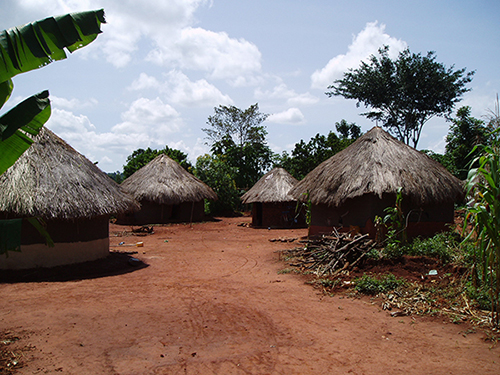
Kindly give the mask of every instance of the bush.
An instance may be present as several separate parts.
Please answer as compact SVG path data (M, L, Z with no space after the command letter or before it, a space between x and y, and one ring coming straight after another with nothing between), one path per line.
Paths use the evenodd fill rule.
M401 286L405 285L406 281L402 279L398 279L395 275L391 274L382 275L380 279L364 274L361 278L357 278L355 281L355 290L363 294L372 295L376 295L381 293L385 293L396 289Z

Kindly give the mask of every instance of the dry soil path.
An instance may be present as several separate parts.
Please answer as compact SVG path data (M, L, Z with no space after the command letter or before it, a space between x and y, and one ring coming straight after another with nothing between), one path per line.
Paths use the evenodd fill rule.
M292 374L500 374L500 349L482 341L480 334L464 334L464 326L404 317L393 318L368 301L321 295L296 274L278 274L285 265L278 260L277 251L294 245L268 241L272 238L303 236L306 230L274 230L254 229L237 225L250 218L231 218L216 222L158 227L153 235L145 237L110 237L114 249L121 240L129 244L143 240L144 247L119 247L124 250L139 251L133 256L150 265L143 268L126 265L135 271L111 276L64 281L0 283L0 330L8 329L22 337L18 344L33 348L25 353L26 366L20 369L21 374ZM128 228L111 225L112 233Z

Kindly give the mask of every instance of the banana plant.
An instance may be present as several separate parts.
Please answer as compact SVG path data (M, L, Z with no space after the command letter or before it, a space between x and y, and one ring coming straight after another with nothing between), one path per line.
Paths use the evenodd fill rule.
M101 32L101 24L106 22L104 16L104 9L80 12L48 18L21 26L5 30L0 32L0 108L4 105L11 95L13 88L12 78L18 74L40 68L54 61L61 60L67 57L65 50L72 52L87 45L96 39ZM28 148L33 142L32 137L37 134L50 117L51 109L48 91L43 91L28 98L0 117L0 175L4 173Z

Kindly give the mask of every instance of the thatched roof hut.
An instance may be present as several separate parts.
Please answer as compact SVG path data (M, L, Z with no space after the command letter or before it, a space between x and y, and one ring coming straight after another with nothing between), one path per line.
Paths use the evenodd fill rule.
M267 173L250 189L244 194L241 198L243 204L253 204L252 209L252 225L256 227L278 227L282 228L293 227L300 227L305 226L305 218L303 212L296 214L297 200L289 194L290 190L299 182L283 168L275 168Z
M121 187L141 203L141 210L134 213L119 215L116 223L123 224L134 224L139 225L157 223L165 223L175 221L199 221L203 219L204 213L204 199L217 200L217 195L209 186L188 172L175 161L162 153L153 160L122 182Z
M436 228L442 229L445 223L453 222L454 203L462 201L465 194L462 182L450 174L443 166L426 155L403 143L393 137L379 127L374 127L347 148L325 161L312 171L289 193L299 199L309 192L309 198L313 206L312 219L312 231L320 231L337 225L362 227L370 226L376 215L384 217L384 208L394 205L397 189L402 187L403 203L407 213L411 212L410 220L419 222L420 229L414 234L432 233Z
M55 248L49 248L44 245L44 240L31 225L23 221L22 230L21 253L9 253L9 258L0 257L0 268L26 268L44 266L52 266L96 259L107 255L109 251L109 215L139 208L138 203L95 165L47 128L43 128L29 149L0 178L0 219L15 219L31 217L40 217L46 222L48 231L55 244Z

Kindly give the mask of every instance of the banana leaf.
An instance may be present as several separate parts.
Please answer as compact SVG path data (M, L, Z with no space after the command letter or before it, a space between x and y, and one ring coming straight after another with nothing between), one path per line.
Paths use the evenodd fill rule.
M30 23L23 26L11 28L0 32L0 82L6 81L18 74L42 67L54 61L65 59L66 55L64 48L72 52L91 43L101 31L100 26L105 23L104 10L100 10L72 13L60 16L48 18Z
M49 118L51 113L50 101L48 97L50 92L44 91L25 100L0 117L0 175L4 173L29 147L33 143L32 136L36 135Z

